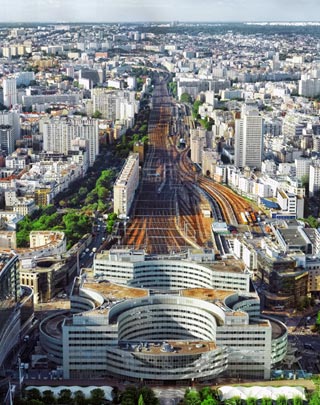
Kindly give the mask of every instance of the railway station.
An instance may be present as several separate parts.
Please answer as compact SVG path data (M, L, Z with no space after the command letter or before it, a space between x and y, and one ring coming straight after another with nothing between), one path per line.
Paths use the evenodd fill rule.
M64 378L93 378L108 377L134 381L186 381L190 383L194 381L213 380L219 376L242 378L270 379L271 369L285 357L287 344L287 329L281 322L267 319L260 314L260 300L251 283L249 275L232 263L228 267L216 262L207 252L192 252L185 258L178 255L173 259L145 255L139 252L121 250L96 256L94 272L86 271L75 281L71 295L71 313L66 313L64 319L54 317L44 320L41 326L41 340L52 360L63 366Z

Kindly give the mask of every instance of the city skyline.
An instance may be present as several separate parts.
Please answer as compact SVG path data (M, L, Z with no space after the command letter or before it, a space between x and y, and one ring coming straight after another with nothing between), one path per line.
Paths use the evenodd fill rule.
M182 21L209 22L207 21L222 22L265 21L315 21L314 18L320 10L320 4L315 0L308 0L303 2L284 0L272 0L267 3L251 0L231 0L227 2L220 0L201 0L196 4L190 0L172 2L165 0L160 3L155 0L121 0L112 4L108 1L104 4L96 0L89 2L79 0L76 5L70 0L49 0L45 2L38 0L16 1L14 9L8 0L1 0L2 12L2 22L114 22L151 21L170 21L175 20Z

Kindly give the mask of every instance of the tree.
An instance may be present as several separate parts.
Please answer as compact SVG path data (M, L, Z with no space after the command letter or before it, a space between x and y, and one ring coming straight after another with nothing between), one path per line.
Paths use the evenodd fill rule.
M41 400L42 398L41 394L39 390L35 388L33 388L31 389L26 391L26 396L27 400L31 400L30 401L34 399L35 400Z
M64 208L67 204L65 200L60 200L59 202L59 206L62 208Z
M256 405L257 401L257 399L253 397L248 397L246 400L246 405Z
M303 401L301 397L299 396L295 396L293 399L293 405L303 405Z
M211 131L212 129L213 121L212 121L205 119L198 119L198 120L202 127L206 129L207 131Z
M177 82L169 82L168 86L171 93L175 98L177 94Z
M308 175L303 175L301 178L302 187L305 187L307 190L309 186L309 175L307 174Z
M105 398L105 395L104 390L100 389L101 388L98 388L91 390L90 394L90 404L95 405L100 405L104 402Z
M276 405L287 405L287 399L284 395L280 395L276 400Z
M319 391L315 391L312 395L309 401L309 405L319 405L320 403L320 393Z
M267 397L263 397L265 398L262 398L261 403L261 405L272 405L272 399Z
M74 400L76 405L86 405L87 403L87 401L83 392L79 390L74 392Z
M138 405L145 405L145 404L142 394L140 394L138 402Z
M98 119L102 117L102 113L101 112L97 110L97 111L94 112L92 116L93 118L97 118Z
M115 404L120 404L120 395L121 393L118 387L116 386L114 386L112 391L112 403Z
M155 405L159 404L159 400L158 399L155 395L154 391L150 388L146 386L143 386L139 391L141 397L142 395L143 399L145 405ZM139 398L140 401L140 396Z
M196 100L193 105L192 111L192 115L194 119L197 118L199 112L199 108L202 104L203 103L199 100Z
M192 101L192 97L187 93L183 93L182 95L181 93L180 101L184 103L191 103Z
M120 397L120 401L121 405L131 405L136 404L139 398L139 393L137 388L133 386L129 386L121 393Z
M117 215L114 211L112 214L111 212L108 216L108 220L116 220L117 219Z
M145 135L145 136L142 137L140 141L145 145L148 143L149 139L149 137Z
M317 228L319 225L317 218L314 217L310 215L311 216L309 216L304 220L313 228Z
M319 332L320 330L320 310L317 314L317 317L315 323L316 330Z
M42 400L45 404L52 405L56 403L56 400L53 391L49 390L44 390L42 396Z
M200 393L194 390L187 390L184 396L184 401L183 401L185 405L199 405L201 404Z
M203 388L199 391L200 397L202 401L206 399L211 398L213 397L213 393L210 387L205 387Z
M204 399L201 403L201 405L218 405L218 400L211 397Z
M60 404L64 404L62 405L68 404L72 404L73 401L72 396L72 391L69 389L63 389L59 392L58 396L58 400L57 403Z
M80 187L78 192L80 196L82 196L86 195L88 191L87 187L82 187L84 186Z

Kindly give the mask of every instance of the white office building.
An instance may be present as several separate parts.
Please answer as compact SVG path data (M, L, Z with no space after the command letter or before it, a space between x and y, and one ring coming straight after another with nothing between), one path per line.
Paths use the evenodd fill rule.
M13 77L9 77L4 79L2 83L3 89L3 95L4 105L9 108L14 105L18 103L18 94L17 89L16 78Z
M277 194L277 202L279 205L283 213L293 214L294 215L298 218L303 218L304 216L304 202L303 198L299 198L296 194L291 193L283 189L278 189Z
M319 95L320 93L320 81L318 78L314 78L309 75L302 75L301 80L299 80L299 85L298 89L299 95L301 95L307 97L315 97Z
M117 249L96 256L94 263L95 280L87 274L76 280L71 295L71 309L73 316L65 317L62 328L58 331L53 327L58 321L57 317L49 317L40 324L40 342L52 361L63 365L64 378L97 378L108 375L118 379L139 382L143 380L164 381L195 381L212 380L222 375L235 378L256 378L269 379L272 367L285 357L287 345L287 329L281 322L261 318L259 297L250 287L250 276L241 270L229 269L216 262L210 262L208 255L202 255L202 263L189 260L170 260L159 257L155 258L144 256L143 252Z
M299 180L301 180L304 178L309 177L311 162L312 164L312 160L308 158L298 158L300 159L295 159L296 178Z
M69 151L73 149L72 141L78 138L89 141L88 142L89 165L92 166L99 152L99 141L98 122L97 120L80 117L74 117L70 118L53 118L43 124L43 150L49 152L59 152L67 155Z
M310 197L315 195L320 189L320 160L316 160L311 164L310 168L309 181L309 195Z
M118 214L128 215L133 201L134 200L135 192L139 184L139 153L132 153L128 158L117 179L114 186L114 212Z
M124 90L114 91L98 88L92 89L92 94L93 112L99 111L102 115L102 118L114 121L119 120L124 122L129 121L133 121L134 115L138 112L139 106L139 101L135 100L136 93L133 91Z
M261 167L263 147L263 120L259 113L259 110L246 108L244 105L242 112L242 118L235 121L235 165L242 168L247 167L260 169Z
M190 138L191 159L194 163L201 164L202 162L202 157L204 148L207 147L207 131L203 128L199 128L195 129L191 129L190 134L191 140Z

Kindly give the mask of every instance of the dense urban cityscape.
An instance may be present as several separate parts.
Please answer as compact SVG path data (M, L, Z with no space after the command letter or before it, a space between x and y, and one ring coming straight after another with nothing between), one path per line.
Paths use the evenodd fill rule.
M175 21L168 23L56 23L0 24L0 322L0 402L6 404L179 404L320 404L320 35L320 23L184 23Z

